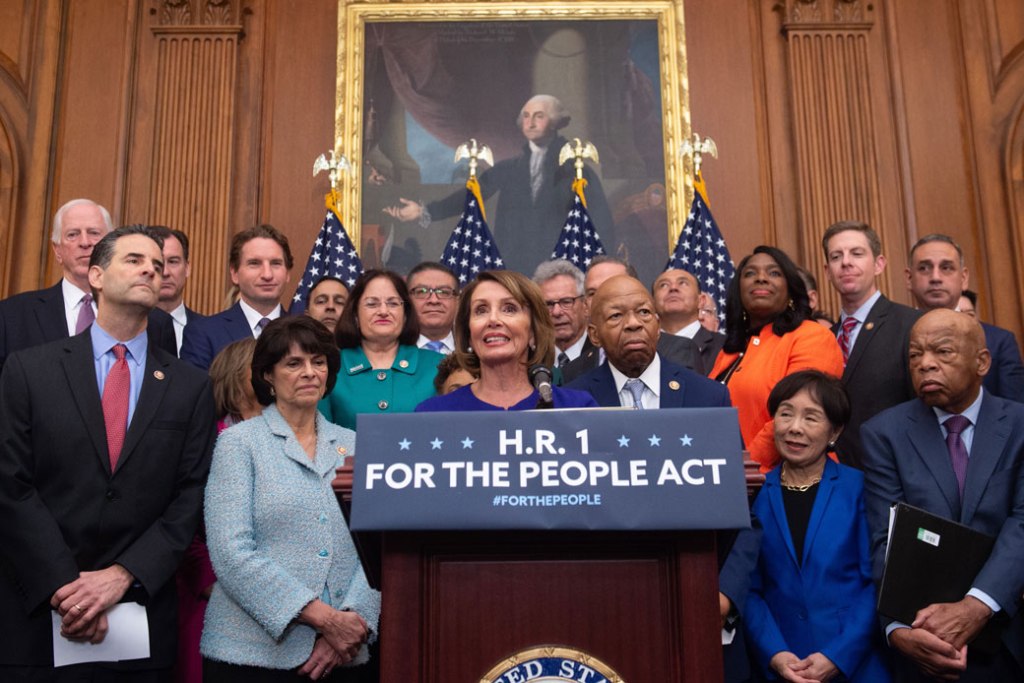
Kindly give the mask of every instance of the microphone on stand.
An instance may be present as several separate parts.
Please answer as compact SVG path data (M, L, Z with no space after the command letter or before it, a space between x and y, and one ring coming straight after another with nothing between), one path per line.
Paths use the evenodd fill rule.
M553 408L552 379L552 374L550 369L542 364L535 364L529 368L528 373L532 384L539 394L539 398L536 409L548 409Z

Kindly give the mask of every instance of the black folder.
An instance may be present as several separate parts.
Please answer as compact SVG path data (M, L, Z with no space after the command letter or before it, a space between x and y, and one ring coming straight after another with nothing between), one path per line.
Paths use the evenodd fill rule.
M878 601L878 613L910 625L919 610L933 603L957 602L964 597L992 551L996 539L987 534L904 503L897 503L895 509ZM993 631L994 622L990 622L975 641L975 645L987 651L998 644L998 634Z

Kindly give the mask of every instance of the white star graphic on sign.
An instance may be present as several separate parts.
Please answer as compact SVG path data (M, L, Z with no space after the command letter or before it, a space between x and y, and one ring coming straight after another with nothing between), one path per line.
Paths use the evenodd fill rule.
M440 439L435 437L435 439L429 443L431 443L432 450L440 450L443 443Z
M408 439L403 439L403 440L399 442L400 451L401 450L405 451L409 450L411 443Z
M687 434L680 438L682 446L688 447L692 445L692 441L693 439Z
M649 442L651 446L660 446L660 437L656 435L651 435L653 436L648 437Z
M474 441L468 437L467 437L461 441L463 449L470 449L473 447Z
M628 447L629 445L630 439L624 435L621 435L618 439L618 443L620 448Z

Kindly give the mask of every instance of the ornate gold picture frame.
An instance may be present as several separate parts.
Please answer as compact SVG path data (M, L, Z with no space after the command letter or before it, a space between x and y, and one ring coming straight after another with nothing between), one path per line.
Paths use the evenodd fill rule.
M436 260L451 229L447 224L398 225L381 211L383 204L396 205L398 198L422 201L464 188L465 172L441 156L465 127L464 139L475 137L494 148L496 162L515 154L513 125L527 93L545 92L564 100L572 117L564 136L591 138L601 154L600 176L620 237L608 248L636 264L645 257L661 270L681 229L692 197L692 183L678 149L691 134L682 0L624 2L593 0L496 2L386 2L367 0L339 0L336 100L336 152L347 156L354 170L341 179L341 218L368 266L385 264L402 271L410 260ZM464 87L450 102L454 116L444 115L444 91ZM503 253L516 248L514 238L494 233ZM404 137L427 140L424 150L407 151ZM515 46L511 61L497 56L505 43ZM403 138L401 144L381 142L398 130ZM488 206L488 221L493 227L492 206Z

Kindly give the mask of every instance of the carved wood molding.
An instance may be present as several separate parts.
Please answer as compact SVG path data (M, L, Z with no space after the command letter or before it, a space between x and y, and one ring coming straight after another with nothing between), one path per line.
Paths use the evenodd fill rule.
M868 16L871 6L865 7L863 0L787 0L776 7L784 11L784 30L802 26L831 27L857 25L862 24L870 26Z
M163 27L178 26L233 26L240 23L241 11L240 0L162 0L156 13L159 26Z

